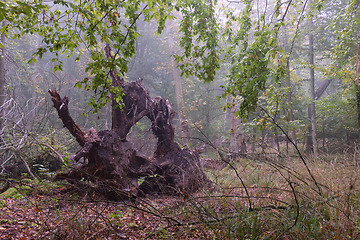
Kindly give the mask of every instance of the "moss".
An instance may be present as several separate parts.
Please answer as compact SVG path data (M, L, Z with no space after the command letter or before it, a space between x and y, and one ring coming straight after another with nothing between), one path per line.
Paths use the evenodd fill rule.
M0 195L6 198L11 198L18 199L24 196L29 195L31 194L31 190L33 190L28 186L22 186L17 188L11 187L9 189Z

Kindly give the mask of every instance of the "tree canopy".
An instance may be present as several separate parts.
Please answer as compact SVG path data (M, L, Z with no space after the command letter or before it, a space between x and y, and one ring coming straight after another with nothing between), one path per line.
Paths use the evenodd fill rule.
M37 34L42 40L29 62L35 62L47 53L53 54L54 71L62 70L63 65L60 56L64 54L67 58L75 56L75 62L86 56L91 59L87 64L86 71L89 76L78 81L76 86L95 92L90 102L95 112L108 102L110 94L115 94L121 107L122 92L121 88L112 86L108 73L116 68L121 77L126 76L130 59L136 54L136 43L140 36L137 26L139 21L155 21L157 25L156 34L161 34L169 21L179 21L179 45L183 51L173 55L183 75L196 77L206 83L213 81L216 73L222 64L229 64L229 68L223 96L238 96L240 100L240 108L238 115L244 117L249 115L256 108L259 94L264 90L269 79L274 84L279 84L286 76L286 59L291 58L293 47L286 51L280 40L281 31L291 23L290 43L291 47L298 36L298 26L310 16L318 14L325 8L324 1L276 1L271 3L251 0L231 1L198 0L194 1L185 0L175 1L149 0L115 1L100 0L88 1L67 1L63 0L49 1L34 0L36 1L8 1L0 3L0 20L6 21L1 30L5 34L11 30L13 38L20 38L26 34ZM333 46L332 59L340 59L344 52L350 52L352 42L348 40L356 36L356 28L349 26L336 31L336 41ZM341 25L340 18L348 22L358 22L358 3L354 0L347 2L345 10L337 13L331 26L336 29ZM108 44L114 50L113 58L107 58L103 49ZM232 107L230 102L227 107Z

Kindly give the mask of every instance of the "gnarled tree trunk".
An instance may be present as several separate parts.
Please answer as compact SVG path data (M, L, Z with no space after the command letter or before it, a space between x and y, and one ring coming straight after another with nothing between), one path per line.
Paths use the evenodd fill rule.
M210 184L210 182L200 167L198 156L188 149L181 149L178 144L174 142L174 129L172 120L176 113L172 109L168 101L164 98L159 97L151 98L149 94L144 88L141 81L125 82L113 73L113 84L122 87L124 93L122 110L116 106L117 102L113 100L112 130L105 130L97 132L94 128L86 132L82 131L72 119L68 110L68 97L61 99L59 94L54 90L49 90L50 95L58 114L64 125L76 139L82 147L74 157L77 162L81 157L86 160L84 164L64 174L59 174L56 179L65 179L76 182L81 179L86 179L92 182L91 189L111 200L118 200L146 194L173 194L190 193ZM157 146L153 158L149 159L138 154L132 147L131 143L126 140L127 135L134 124L146 115L151 121L151 128L157 139Z

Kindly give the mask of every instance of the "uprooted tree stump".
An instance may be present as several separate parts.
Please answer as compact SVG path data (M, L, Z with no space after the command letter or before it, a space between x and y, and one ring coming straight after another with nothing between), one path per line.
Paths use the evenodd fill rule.
M66 173L58 174L56 179L63 179L80 184L80 180L84 179L91 183L91 190L109 199L118 200L150 194L177 194L190 193L211 184L200 167L198 156L188 149L182 149L174 140L174 128L172 120L176 114L167 99L159 97L151 98L149 94L144 88L141 80L127 83L113 74L113 85L121 86L124 94L122 110L116 101L112 101L112 130L97 131L92 128L86 132L82 131L70 116L67 97L62 98L55 90L49 90L50 95L58 114L64 125L76 139L82 148L77 153L74 160L85 159L80 167L73 168ZM150 119L152 131L157 138L157 144L154 156L150 159L138 154L126 137L133 125L145 116Z

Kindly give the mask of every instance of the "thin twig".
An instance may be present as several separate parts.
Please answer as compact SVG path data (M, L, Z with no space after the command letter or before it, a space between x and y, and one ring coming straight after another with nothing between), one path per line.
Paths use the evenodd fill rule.
M320 187L314 176L311 171L307 164L307 163L301 153L298 147L297 146L287 133L275 120L265 109L261 107L261 110L265 112L267 116L271 119L274 125L279 128L284 135L285 135L289 142L293 145L297 152L299 156L307 170L313 181L318 189L318 194L321 195L322 195L322 192Z
M218 153L222 161L223 161L228 164L228 165L235 173L237 177L240 181L242 186L243 186L247 196L248 196L249 210L252 210L253 206L250 196L250 195L246 186L243 180L240 176L237 170L229 160L225 160L222 155L222 154L214 145L214 144L209 145L212 146ZM201 134L211 143L211 142L209 139L201 130L195 123L193 123L194 125Z

